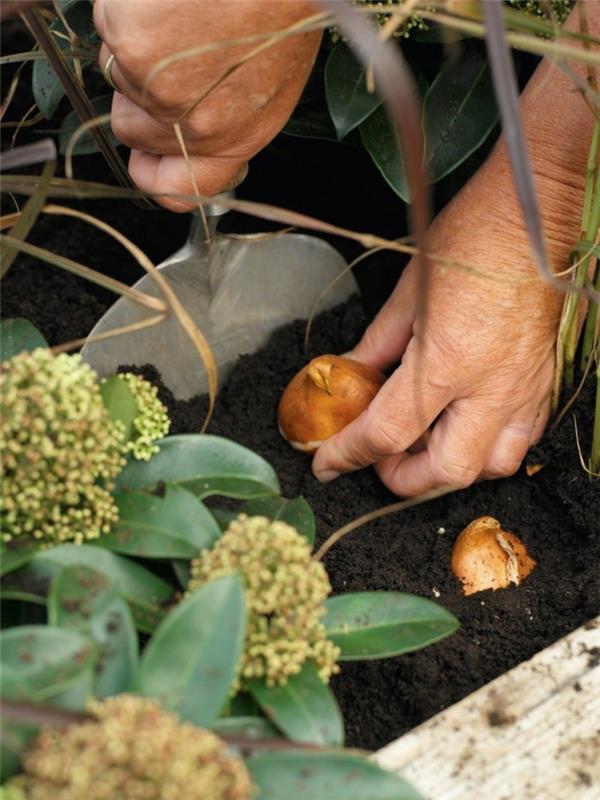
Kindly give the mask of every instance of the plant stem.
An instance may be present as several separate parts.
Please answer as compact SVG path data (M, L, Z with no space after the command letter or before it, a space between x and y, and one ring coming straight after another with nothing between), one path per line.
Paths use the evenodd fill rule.
M568 388L572 388L574 380L574 368L575 354L578 342L578 312L582 299L582 294L581 290L586 281L591 261L591 254L581 260L573 276L571 289L566 299L564 312L559 334L559 339L563 354L564 383ZM588 157L586 182L582 215L581 236L582 240L594 241L600 224L600 174L598 170L598 152L600 148L600 120L597 119L594 126Z
M593 475L597 475L600 471L600 361L596 371L596 393L595 416L592 444L592 449L590 459L590 470Z

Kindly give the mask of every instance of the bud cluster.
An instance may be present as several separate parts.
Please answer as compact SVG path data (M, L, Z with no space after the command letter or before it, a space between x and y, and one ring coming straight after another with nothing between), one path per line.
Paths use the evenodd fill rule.
M327 637L321 618L325 614L324 601L332 589L323 565L312 560L309 542L291 526L281 521L271 521L265 517L248 517L242 514L233 522L211 550L205 550L193 561L189 591L195 591L210 580L237 572L242 576L246 587L246 604L248 612L247 634L237 689L243 687L244 681L263 677L269 686L285 684L290 676L298 673L306 661L314 662L324 683L339 670L336 662L340 651Z
M253 795L252 783L243 761L229 752L224 742L211 732L180 721L176 715L162 709L154 700L126 694L88 703L88 711L95 719L63 729L45 728L22 758L23 774L13 777L5 787L11 800L123 800L197 800L204 797L213 800L249 800Z

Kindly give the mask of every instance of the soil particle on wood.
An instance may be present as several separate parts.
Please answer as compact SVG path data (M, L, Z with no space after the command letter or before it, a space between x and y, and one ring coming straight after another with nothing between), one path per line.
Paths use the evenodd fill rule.
M402 513L385 517L358 529L332 548L325 560L335 593L365 590L406 591L435 600L456 615L462 625L455 635L422 651L375 662L345 663L332 684L344 713L348 745L376 749L490 681L596 615L600 609L600 492L580 468L571 418L539 450L545 468L530 478L523 469L511 479L484 483ZM356 342L366 322L359 301L353 300L346 305L320 316L315 324L308 354L303 352L304 325L299 321L277 331L261 352L241 358L227 385L222 390L208 432L229 437L263 455L277 471L285 497L305 496L317 517L318 544L343 524L394 499L369 468L321 486L310 473L310 460L292 449L279 437L276 421L277 403L284 387L297 370L316 354L345 352ZM463 527L483 514L499 518L504 528L520 536L539 565L521 586L495 592L489 591L465 597L449 568L452 545ZM169 407L174 433L199 430L206 410L205 397L177 403L163 387L160 394ZM573 410L583 431L588 432L594 395L590 384Z

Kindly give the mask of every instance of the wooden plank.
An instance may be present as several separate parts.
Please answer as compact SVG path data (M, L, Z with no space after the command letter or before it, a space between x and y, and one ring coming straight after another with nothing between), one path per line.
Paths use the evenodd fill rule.
M381 766L401 774L430 800L600 800L600 621L598 617L534 656L376 753L373 757Z

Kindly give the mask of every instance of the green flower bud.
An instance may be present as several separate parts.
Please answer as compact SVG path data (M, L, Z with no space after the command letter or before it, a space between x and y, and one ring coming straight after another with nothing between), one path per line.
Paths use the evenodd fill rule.
M158 398L158 391L156 387L143 378L132 373L126 372L119 375L127 384L137 404L138 413L133 422L133 433L132 437L125 446L125 452L131 452L136 459L148 461L154 453L159 452L159 447L154 444L155 440L167 435L170 427L170 421L165 407Z
M238 572L245 582L248 617L246 638L236 690L243 688L244 682L253 678L264 678L268 686L285 684L290 676L298 673L306 661L314 662L324 683L339 669L336 662L340 651L327 637L321 618L325 612L324 601L332 589L323 564L312 560L309 542L292 527L281 521L272 522L264 517L248 517L242 513L229 527L212 549L202 551L193 562L188 591L195 591L210 580Z
M154 700L124 694L101 701L92 701L87 709L95 719L63 729L45 728L22 757L23 774L10 778L7 786L15 800L200 800L250 800L254 793L250 778L243 761L229 752L224 742L211 732L180 721L176 715L162 709Z
M0 432L0 448L4 455L1 466L0 520L4 542L24 534L54 544L70 541L77 543L95 539L107 532L118 517L117 508L109 491L113 480L125 463L121 450L122 424L111 420L102 400L94 371L76 355L53 355L49 349L39 348L30 353L23 352L3 363L0 378L0 411L3 422Z

